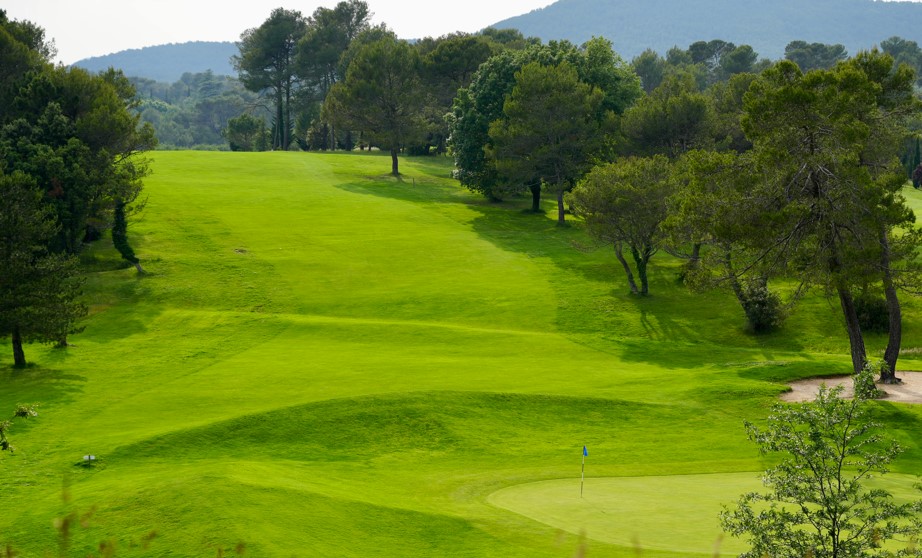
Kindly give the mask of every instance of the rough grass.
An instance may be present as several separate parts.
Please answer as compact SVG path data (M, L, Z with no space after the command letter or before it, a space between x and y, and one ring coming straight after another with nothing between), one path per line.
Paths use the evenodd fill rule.
M28 346L29 369L0 368L0 411L19 403L39 403L40 416L12 428L18 454L0 456L0 540L29 557L55 553L59 541L51 521L73 509L95 512L72 531L66 555L86 556L104 539L115 539L118 556L213 556L242 542L253 556L570 556L581 542L576 522L563 528L490 503L490 494L526 483L578 478L581 447L589 445L594 478L753 472L765 465L745 436L741 421L762 419L787 379L848 371L850 359L836 307L820 297L806 299L782 331L762 337L745 333L743 315L728 293L691 294L676 281L680 263L658 255L651 270L652 297L631 297L609 249L592 245L579 226L556 227L553 216L526 212L528 199L492 204L462 190L451 180L448 160L405 160L403 179L389 177L386 157L344 154L159 152L146 187L147 207L128 233L148 275L124 268L105 240L85 252L91 314L68 350ZM922 414L915 408L880 402L877 412L909 451L895 466L902 473L918 473ZM646 556L711 555L712 543L694 549L655 520L633 525ZM635 544L588 533L592 556L635 556ZM907 299L904 347L922 347L918 303ZM78 464L88 452L100 457L92 469ZM904 367L918 368L918 354L906 353ZM886 339L870 337L872 351L879 351ZM62 479L67 479L69 500L62 502Z

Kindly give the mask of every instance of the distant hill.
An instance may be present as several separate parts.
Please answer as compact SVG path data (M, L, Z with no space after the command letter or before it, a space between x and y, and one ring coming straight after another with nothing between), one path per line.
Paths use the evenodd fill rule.
M763 58L782 59L785 45L794 40L845 45L850 55L873 46L892 36L918 41L922 23L922 3L862 0L560 0L549 6L493 24L498 28L516 28L527 36L535 36L544 40L563 39L579 44L595 36L603 36L612 41L617 52L628 61L648 47L662 54L675 45L684 49L694 41L717 39L751 45Z
M550 6L495 23L495 28L516 28L527 36L535 36L544 40L563 39L579 44L595 36L603 36L612 41L617 52L629 60L649 47L663 54L673 46L685 48L695 41L717 39L751 45L763 58L778 59L783 57L784 47L792 40L844 44L850 54L871 47L894 35L917 41L922 24L922 2L889 2L870 0L559 0ZM237 76L229 59L239 53L235 43L199 41L134 49L78 61L73 65L99 72L111 66L122 69L128 77L140 77L171 83L178 81L184 72L199 73L210 69L217 75Z
M237 72L233 68L230 61L231 57L239 53L234 42L203 42L199 41L177 44L169 44L128 50L108 55L80 60L72 65L95 72L105 70L111 66L120 69L129 77L141 77L169 83L177 82L185 72L198 73L210 70L217 75L237 76Z

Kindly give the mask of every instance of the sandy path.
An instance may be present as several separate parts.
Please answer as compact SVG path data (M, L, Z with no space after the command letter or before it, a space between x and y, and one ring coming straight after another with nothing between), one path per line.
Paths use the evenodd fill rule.
M792 390L781 395L781 400L791 402L812 400L822 384L832 387L838 385L844 385L846 389L846 395L852 395L852 376L833 376L795 381L789 384ZM914 403L922 403L922 372L897 371L897 377L903 380L901 384L893 385L877 384L878 388L886 393L885 400L897 402Z

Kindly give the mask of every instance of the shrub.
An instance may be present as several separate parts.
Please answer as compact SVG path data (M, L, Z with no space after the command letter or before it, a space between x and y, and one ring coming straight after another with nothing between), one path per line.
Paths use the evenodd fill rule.
M781 326L786 316L782 302L779 296L768 289L764 282L754 281L743 286L742 298L741 302L750 327L755 333L762 333L774 330Z

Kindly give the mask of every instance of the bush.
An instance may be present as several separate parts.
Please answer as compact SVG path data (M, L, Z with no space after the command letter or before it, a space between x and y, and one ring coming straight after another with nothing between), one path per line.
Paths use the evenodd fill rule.
M755 333L762 333L774 330L781 326L786 316L780 297L768 289L764 282L754 280L743 287L742 300L742 305L750 327Z

